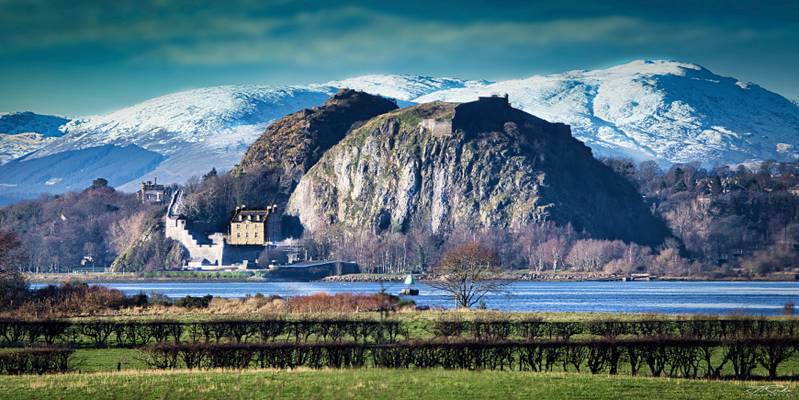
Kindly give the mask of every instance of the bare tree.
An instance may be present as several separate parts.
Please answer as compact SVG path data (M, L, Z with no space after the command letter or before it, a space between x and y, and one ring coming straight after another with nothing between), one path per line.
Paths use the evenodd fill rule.
M625 249L625 244L620 241L613 241L590 239L583 239L575 242L572 246L566 258L567 263L571 265L574 269L582 271L599 271L607 263L615 259L623 258Z
M484 246L477 242L467 242L450 248L443 253L438 263L433 270L440 278L430 283L431 286L449 293L459 307L470 308L482 300L488 293L500 290L508 283L498 278L501 271L498 255L495 251Z

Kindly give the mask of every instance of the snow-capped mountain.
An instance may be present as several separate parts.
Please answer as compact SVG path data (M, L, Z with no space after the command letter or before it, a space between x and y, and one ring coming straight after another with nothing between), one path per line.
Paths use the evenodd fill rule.
M39 149L53 142L55 138L64 135L61 127L70 120L58 116L42 115L29 112L19 112L17 113L0 113L0 165Z
M658 161L663 164L697 162L709 166L767 159L790 160L799 157L799 107L785 98L756 85L717 75L698 65L669 61L635 61L630 63L602 70L578 71L506 81L484 86L440 91L414 99L417 103L438 100L457 102L474 100L479 96L508 94L513 105L548 121L571 124L573 134L592 148L596 155Z
M119 149L131 146L163 156L162 160L154 165L151 157L143 162L130 162L130 168L138 174L117 173L117 186L124 190L136 190L139 180L157 178L162 183L181 183L193 176L198 176L213 168L224 171L236 164L248 146L261 135L269 123L289 113L321 104L341 87L352 85L386 93L387 97L397 96L400 101L443 89L466 87L480 83L455 79L403 76L366 76L360 85L358 77L343 81L292 87L250 86L225 86L196 89L162 96L104 115L79 118L68 122L59 129L65 133L61 138L16 161L13 166L0 167L0 183L8 190L33 194L54 191L62 186L46 184L46 182L70 182L71 187L81 185L79 177L59 170L55 166L64 165L59 154L73 152L69 160L81 159L90 164L94 161L105 162L106 158L85 156L87 154L125 154ZM90 183L97 171L103 171L99 166L85 165L83 182ZM34 169L30 179L10 178L27 169ZM132 176L131 181L119 183L119 177ZM114 167L125 169L125 163L116 163ZM114 153L107 150L109 145L115 148Z
M124 146L133 145L164 156L163 162L147 172L146 176L135 176L128 185L122 184L122 189L135 189L140 178L158 177L159 181L167 183L182 183L192 176L200 175L214 167L220 170L230 169L240 158L249 144L259 137L270 122L289 113L324 102L334 89L328 88L249 86L221 86L186 91L158 97L106 115L89 117L73 120L64 126L65 136L33 154L27 159L35 159L70 151L105 145Z
M221 86L186 91L162 96L104 115L75 119L64 126L65 136L56 143L38 152L34 156L39 157L64 151L109 144L119 145L132 144L169 156L182 151L188 145L195 143L204 143L211 148L245 147L260 134L266 124L277 118L305 107L313 106L322 102L328 97L328 93L322 90L294 87L276 88L265 86Z
M421 76L399 75L366 75L360 77L328 82L323 86L334 87L344 87L395 99L406 102L414 102L415 99L430 93L450 89L483 87L493 82L482 80L463 80L451 78L440 78Z
M698 65L669 61L636 61L604 70L578 71L499 82L477 81L402 75L370 75L319 84L288 87L254 86L220 86L186 91L154 98L109 114L65 121L47 134L65 133L14 164L14 170L55 168L64 163L32 162L40 158L55 159L63 152L83 150L108 145L124 148L131 145L164 157L156 164L153 157L130 165L132 174L118 173L118 177L132 177L128 183L119 185L124 190L134 190L139 180L155 177L162 183L181 182L212 169L227 170L238 162L248 145L258 137L272 121L292 112L321 104L342 86L397 99L400 105L434 101L470 101L479 96L508 94L512 105L544 119L571 125L573 134L592 148L597 155L656 160L661 163L700 162L708 166L757 159L796 159L799 152L799 106L779 95L752 84L717 75ZM41 183L16 179L12 186L21 193L43 193ZM100 169L87 165L84 181L90 183ZM60 171L38 171L30 176L59 178ZM0 137L0 154L11 146ZM80 178L72 174L69 180L80 186ZM103 158L81 156L89 163ZM0 165L0 177L9 176ZM125 169L125 163L117 163L114 167ZM8 157L25 154L21 149Z
M183 182L190 177L199 175L214 167L220 170L228 170L238 161L249 144L259 137L269 123L289 113L321 104L341 87L354 87L404 101L439 90L469 87L489 83L445 78L381 75L372 75L362 77L305 86L283 87L259 86L225 86L196 89L157 97L106 115L75 119L64 126L64 137L32 154L28 159L34 159L69 151L89 148L108 144L118 146L134 145L165 156L165 160L143 178L157 177L162 182ZM138 185L138 178L121 187L132 190Z

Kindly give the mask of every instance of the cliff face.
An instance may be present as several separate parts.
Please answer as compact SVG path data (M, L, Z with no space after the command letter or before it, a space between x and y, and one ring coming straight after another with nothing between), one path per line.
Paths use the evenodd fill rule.
M343 89L329 99L321 106L303 110L289 115L271 124L265 132L249 147L241 161L232 172L235 174L250 173L262 170L280 171L281 176L281 186L289 193L309 168L314 165L324 152L344 138L351 126L358 121L364 121L397 108L394 102L381 97L347 89Z
M290 198L286 212L298 216L305 229L315 231L330 225L341 225L378 231L406 229L411 223L429 224L435 232L453 225L483 227L510 227L536 221L551 220L561 224L571 223L576 229L586 231L596 238L620 239L647 244L659 244L668 233L663 223L651 215L632 186L593 157L589 148L572 137L568 125L550 123L510 107L504 98L485 98L471 103L457 104L436 102L394 111L374 118L352 131L342 140L325 153L302 178Z

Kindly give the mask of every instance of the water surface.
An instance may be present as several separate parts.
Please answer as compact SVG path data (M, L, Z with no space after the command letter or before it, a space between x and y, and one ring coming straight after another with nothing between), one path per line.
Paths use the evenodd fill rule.
M726 314L781 315L786 302L799 302L799 282L675 282L661 281L639 282L536 282L520 281L509 284L503 293L491 293L485 300L488 308L509 311L592 312ZM95 282L130 294L156 292L171 297L214 295L220 297L237 298L256 294L288 296L305 295L323 292L331 294L346 292L355 293L375 293L383 289L390 293L397 293L404 287L402 283L341 282L180 282L145 281L141 282ZM419 305L450 308L455 304L445 293L419 283L420 295L411 297Z

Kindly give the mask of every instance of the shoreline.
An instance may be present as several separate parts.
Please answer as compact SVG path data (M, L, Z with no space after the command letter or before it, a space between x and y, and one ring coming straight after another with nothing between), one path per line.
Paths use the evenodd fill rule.
M135 273L51 273L25 274L25 278L29 283L38 284L57 284L69 282L103 283L107 282L130 283L153 282L208 282L231 283L266 282L282 282L268 280L256 275L248 277L236 276L211 276L214 272L208 272L209 277L195 276L163 276L149 277L139 276ZM503 280L514 281L562 282L577 282L581 281L602 282L618 282L623 281L622 276L591 273L561 272L563 273L528 273L505 276ZM791 275L764 277L657 277L651 281L690 282L793 282L798 280ZM357 283L377 283L402 282L407 274L347 274L330 276L310 282ZM434 280L434 276L423 274L415 275L417 282L428 282Z

